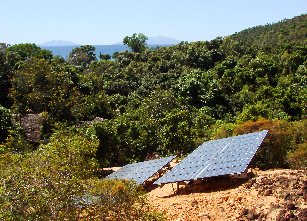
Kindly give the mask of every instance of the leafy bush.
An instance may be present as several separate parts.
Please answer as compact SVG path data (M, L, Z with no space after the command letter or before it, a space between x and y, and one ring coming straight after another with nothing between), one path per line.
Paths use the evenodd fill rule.
M296 169L306 169L307 167L307 141L306 143L300 144L296 150L287 155L287 159L291 167L291 168Z
M164 220L163 215L156 212L153 212L147 202L147 198L142 186L136 185L134 181L126 180L118 180L93 180L91 184L93 188L88 188L92 190L89 193L90 197L88 200L90 203L91 207L88 208L85 213L87 218L91 218L95 217L96 219L103 220L107 218L109 220Z
M5 141L5 140L7 137L12 126L11 118L11 114L9 109L7 109L0 105L0 144Z
M73 220L77 217L78 213L77 207L83 206L78 200L83 196L84 188L84 180L90 177L96 167L96 163L94 156L98 143L96 139L83 135L76 131L65 131L59 130L50 139L50 143L42 146L36 151L23 154L8 153L1 155L1 168L0 209L1 219L23 220L50 220L63 219L67 218Z
M288 167L286 159L287 154L291 148L291 140L292 135L290 132L289 127L290 127L288 123L283 121L275 120L261 120L254 122L246 122L238 126L234 131L234 135L237 135L249 133L265 130L269 131L267 135L262 144L258 150L254 158L253 166L259 167L261 169L280 168L284 168Z
M19 123L15 123L14 125L13 123L11 130L7 131L9 132L7 139L0 146L0 153L12 152L17 153L25 153L30 151L34 149L33 145L28 142L26 137L26 133Z
M223 122L219 120L220 121L216 121L215 125L213 127L214 130L213 131L211 134L211 139L215 140L218 139L226 138L232 136L234 129L238 126L235 124L231 123L223 124Z
M131 220L130 218L141 220L157 220L159 216L149 211L149 207L145 205L146 203L146 197L142 191L134 183L126 181L102 181L97 179L93 175L97 168L98 164L95 156L98 146L98 141L89 128L84 128L82 131L73 127L68 128L60 128L51 136L48 144L43 145L33 152L19 153L9 152L0 154L0 220L91 220L96 219L103 220L107 218L110 220Z
M54 127L55 122L54 121L48 112L42 112L41 115L40 120L41 126L41 130L40 139L46 141L52 135Z

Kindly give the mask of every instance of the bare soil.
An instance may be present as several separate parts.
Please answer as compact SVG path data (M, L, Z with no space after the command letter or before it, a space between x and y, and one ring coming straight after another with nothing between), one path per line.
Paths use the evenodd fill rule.
M306 171L300 170L291 170L277 169L266 171L252 170L254 176L246 178L222 177L217 177L179 186L179 195L177 195L177 183L163 185L165 186L151 185L147 190L150 203L156 211L160 211L166 214L168 220L182 221L191 220L263 220L307 220L307 176Z

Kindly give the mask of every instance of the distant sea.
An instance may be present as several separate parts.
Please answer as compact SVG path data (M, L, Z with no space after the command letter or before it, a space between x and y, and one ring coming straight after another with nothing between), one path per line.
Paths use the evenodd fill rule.
M98 60L99 60L100 51L103 54L108 54L112 56L113 53L116 52L121 52L126 50L131 51L126 45L91 45L94 46L96 49L95 53ZM49 50L50 51L51 51L54 56L58 55L64 58L66 60L69 54L72 50L73 49L77 47L80 47L80 45L75 45L73 46L39 46L40 48ZM159 46L171 46L171 44L162 44L160 45L146 45L150 47Z

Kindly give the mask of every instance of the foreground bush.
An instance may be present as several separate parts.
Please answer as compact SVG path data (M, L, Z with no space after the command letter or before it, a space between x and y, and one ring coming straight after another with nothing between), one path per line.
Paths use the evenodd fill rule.
M254 158L253 166L259 167L260 169L281 168L285 168L288 166L286 161L286 157L287 153L290 149L291 139L291 135L289 132L289 125L287 122L276 120L260 120L255 122L246 122L238 126L235 130L234 134L237 135L265 130L269 131L266 137L257 152Z
M25 153L7 152L0 155L0 220L66 220L95 219L102 220L110 216L110 211L113 211L111 218L114 220L126 219L132 212L134 217L139 215L150 218L150 215L146 216L144 212L140 213L139 206L134 206L135 210L132 210L132 205L139 205L143 208L144 202L144 195L136 186L131 183L122 181L117 184L98 180L93 177L98 165L95 155L98 145L98 141L87 128L82 132L74 128L57 130L50 138L50 142L34 151ZM110 184L116 191L107 192L108 188ZM115 198L116 204L112 203Z
M84 186L84 181L95 169L95 160L94 155L96 151L98 143L96 139L84 135L77 131L57 131L50 139L50 143L42 146L34 152L23 153L9 152L1 155L0 161L1 165L0 212L0 219L9 220L54 220L67 218L72 219L77 216L77 207L83 205L78 205L78 199L83 196Z
M297 149L289 154L288 154L287 158L289 163L291 166L291 168L298 169L307 169L307 142L303 144L300 144Z
M152 211L147 201L147 197L142 187L143 186L136 185L134 181L126 180L92 180L91 184L91 189L88 193L88 198L86 199L89 206L84 210L84 214L86 214L82 217L88 219L109 220L164 220L164 216L157 212Z
M10 130L12 126L11 119L10 120L11 116L10 110L0 105L0 145L3 141L4 142L8 135L8 130Z
M276 120L263 120L265 119L253 122L248 121L236 127L234 131L234 135L237 135L255 132L265 130L269 131L267 135L256 154L254 158L252 163L254 167L259 167L260 169L283 168L302 168L302 165L306 165L306 161L303 156L306 156L307 128L307 121L288 122L284 121Z

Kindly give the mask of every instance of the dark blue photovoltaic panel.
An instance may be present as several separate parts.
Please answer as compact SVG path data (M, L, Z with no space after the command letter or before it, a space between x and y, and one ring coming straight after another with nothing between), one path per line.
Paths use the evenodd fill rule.
M268 131L264 130L259 132L252 133L211 141L205 142L190 154L171 170L155 182L154 184L170 183L174 182L192 180L202 178L218 176L244 172L264 139Z
M105 177L105 179L113 179L117 178L118 179L130 179L135 180L137 184L141 184L143 183L151 177L158 171L171 161L177 156L175 155L176 156L172 156L164 158L147 161L136 163L126 165L120 169Z

